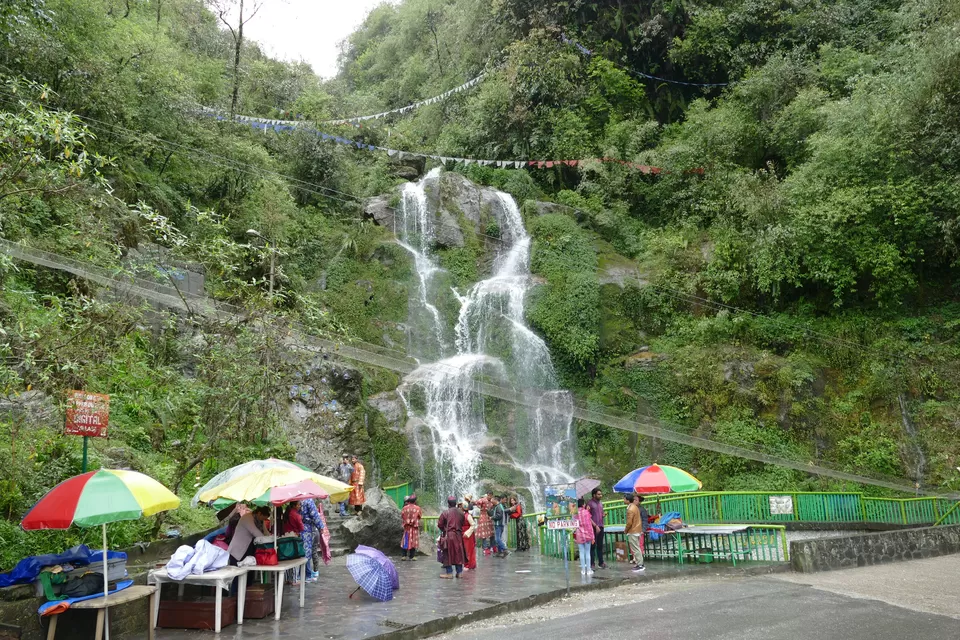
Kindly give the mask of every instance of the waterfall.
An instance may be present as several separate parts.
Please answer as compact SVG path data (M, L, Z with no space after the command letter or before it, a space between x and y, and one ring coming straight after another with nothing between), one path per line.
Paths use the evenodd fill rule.
M434 238L434 229L428 207L426 192L427 183L438 179L440 172L438 167L428 173L420 183L407 183L403 185L401 204L393 218L395 234L401 246L413 255L415 271L418 279L418 291L417 304L411 304L409 320L415 330L408 332L408 338L419 342L409 344L410 352L419 357L434 354L441 358L444 354L444 332L439 310L430 301L434 295L435 277L441 270L430 254L430 246ZM425 332L431 337L426 343L419 341Z
M442 271L430 251L435 235L425 190L440 177L436 169L418 183L405 185L396 229L401 245L413 254L419 282L418 296L411 296L412 331L430 331L437 348L413 354L427 360L434 352L439 358L421 366L406 377L399 391L411 415L421 419L430 435L415 434L416 450L432 449L438 495L476 493L482 448L494 445L488 432L483 397L475 387L483 375L495 384L512 387L523 393L529 406L516 408L512 424L517 434L515 451L505 452L496 462L525 472L537 507L542 507L544 484L573 481L570 471L574 467L571 393L559 389L556 374L546 343L525 324L525 299L532 283L529 268L531 242L515 200L506 193L496 192L496 212L504 243L493 264L492 276L476 283L463 295L452 292L461 307L453 330L453 345L446 344L447 330L438 311L438 298L445 293L435 283L436 274ZM411 338L410 343L424 349L422 338ZM455 350L456 356L442 357Z

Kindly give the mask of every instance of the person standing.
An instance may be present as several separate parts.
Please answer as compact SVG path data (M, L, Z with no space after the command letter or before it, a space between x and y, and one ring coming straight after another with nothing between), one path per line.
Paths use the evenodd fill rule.
M439 517L437 523L440 534L439 548L443 551L443 562L444 572L440 577L447 579L453 578L454 567L458 578L462 577L463 566L465 559L465 553L463 539L463 534L465 518L461 509L457 507L457 499L451 495L447 500L448 508Z
M644 547L644 535L648 526L648 515L646 511L641 505L643 497L635 494L629 494L624 498L628 505L625 530L633 560L635 574L645 571L643 553Z
M590 565L591 551L591 547L595 537L594 523L591 512L586 506L583 498L579 498L577 505L578 506L577 517L578 526L574 535L575 541L578 545L581 571L581 575L593 575L594 573Z
M517 551L527 551L530 547L529 536L526 523L523 517L523 508L517 497L514 496L510 498L508 511L509 517L515 522L517 546Z
M254 539L271 532L271 528L267 525L267 521L270 516L270 509L266 507L259 507L253 511L245 513L238 521L233 533L228 549L230 556L229 563L234 566L246 557L254 555Z
M358 516L362 511L363 505L365 501L364 482L365 484L365 469L357 455L352 455L352 462L353 470L352 472L350 482L353 488L349 497L349 504L355 508L355 512Z
M484 555L491 555L491 550L492 542L494 535L494 527L489 512L493 505L493 496L492 492L487 492L486 496L479 499L475 504L479 509L479 514L476 535L481 541Z
M340 480L349 485L351 482L354 469L350 462L348 454L343 453L341 462L338 467L338 475ZM342 518L347 516L346 508L347 501L345 500L339 503L339 514Z
M602 490L598 487L591 492L591 500L586 504L590 512L594 526L594 542L591 548L591 568L598 566L602 569L607 569L604 554L605 550L604 529L604 508L602 502Z
M402 560L407 560L416 561L416 555L418 548L419 534L422 516L422 510L416 503L418 497L414 494L405 498L405 505L401 511L401 517L403 529L403 534L401 542L401 547L403 551Z
M495 545L496 553L499 557L503 558L510 555L503 538L505 529L507 517L505 508L498 495L493 498L493 505L489 512L494 526L495 536Z
M305 556L308 560L306 569L308 582L317 582L319 574L318 568L320 557L319 541L322 537L322 532L325 527L324 521L313 498L301 500L300 505L300 514L304 527L301 537L304 547Z
M468 498L462 502L461 507L464 513L464 519L465 519L463 536L465 555L465 559L464 570L475 570L477 565L476 558L476 520L472 514L473 507L469 500Z

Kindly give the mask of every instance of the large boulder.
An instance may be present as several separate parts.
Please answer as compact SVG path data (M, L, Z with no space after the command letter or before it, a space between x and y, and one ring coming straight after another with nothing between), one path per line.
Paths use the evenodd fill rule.
M390 201L395 197L391 194L384 194L367 200L364 208L366 216L375 220L378 225L389 228L393 227L394 211Z
M366 492L366 501L360 516L347 518L343 523L342 530L346 544L352 549L361 544L377 548L388 554L397 552L403 531L399 508L379 487L370 487Z

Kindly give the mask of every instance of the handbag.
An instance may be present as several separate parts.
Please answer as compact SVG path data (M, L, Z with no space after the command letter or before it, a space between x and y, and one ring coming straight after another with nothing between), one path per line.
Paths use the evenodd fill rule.
M273 566L278 564L278 557L276 549L271 548L267 549L256 549L255 553L255 557L257 565L268 566Z
M278 540L278 546L277 551L279 560L289 560L304 557L305 551L302 539L298 536L294 538L283 538Z

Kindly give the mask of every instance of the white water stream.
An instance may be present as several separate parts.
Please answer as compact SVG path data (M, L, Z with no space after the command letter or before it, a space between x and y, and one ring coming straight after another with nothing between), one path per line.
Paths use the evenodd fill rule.
M452 333L452 345L445 341L451 332L444 324L441 308L448 291L437 283L441 270L430 250L435 240L434 217L428 208L427 188L439 179L439 170L430 171L420 182L404 185L402 201L394 222L400 244L413 255L420 291L411 301L409 334L412 354L427 361L406 377L399 391L412 419L420 419L429 430L429 444L416 435L416 449L422 453L427 446L432 451L438 496L476 494L483 448L490 447L497 464L522 470L526 474L537 508L542 506L545 484L573 481L572 396L560 389L546 343L525 324L525 297L531 285L529 266L531 240L514 199L498 191L496 213L504 241L489 278L476 283L464 296L453 290L453 301L461 306ZM496 384L513 387L527 395L537 410L515 407L510 414L516 436L513 452L498 449L487 428L484 396L476 388L481 376ZM425 455L421 454L421 469L425 472Z

